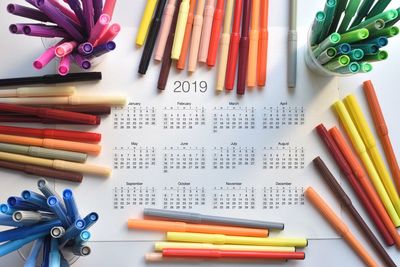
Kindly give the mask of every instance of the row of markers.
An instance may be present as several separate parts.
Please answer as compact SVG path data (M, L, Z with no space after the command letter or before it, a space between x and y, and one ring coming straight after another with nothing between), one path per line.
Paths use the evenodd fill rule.
M173 261L230 259L249 261L262 260L276 260L280 261L295 260L304 260L305 256L304 252L296 251L296 248L302 248L306 247L308 243L307 239L301 238L278 238L268 237L270 230L275 231L283 230L284 226L282 223L260 221L245 219L224 217L177 211L150 209L145 208L143 215L150 218L143 219L130 219L128 222L128 229L167 232L167 242L159 242L155 243L155 253L151 253L144 255L147 262Z
M45 179L40 179L37 184L41 193L25 190L21 193L21 197L13 196L9 197L6 204L0 205L0 225L11 228L0 232L0 257L8 254L23 247L27 244L33 242L29 256L26 257L24 267L35 267L38 263L43 262L42 266L55 266L70 267L69 262L74 261L75 256L88 256L91 252L91 248L85 244L90 239L91 233L87 230L96 223L99 217L97 213L93 212L84 217L80 215L73 193L70 189L65 189L62 193L62 197L57 193Z
M243 96L246 87L265 87L266 79L268 36L268 0L229 0L225 1L203 0L149 0L147 4L137 33L136 44L140 46L144 45L138 73L145 75L155 46L154 59L162 62L158 83L158 90L164 90L166 86L172 61L176 61L176 69L181 70L185 69L186 61L189 73L193 73L196 69L198 62L206 64L210 69L216 66L218 46L220 45L220 52L216 90L221 92L224 88L229 91L234 89L235 79L237 71L237 93Z
M113 40L117 35L122 27L117 23L111 24L111 22L116 2L116 0L106 0L103 6L103 0L68 0L64 1L52 0L26 0L33 7L29 7L16 4L9 4L6 9L11 14L41 22L41 24L33 23L21 23L11 24L9 27L10 32L14 34L24 34L30 36L48 38L57 38L62 40L50 47L34 61L33 67L39 70L44 67L55 58L59 58L58 73L65 76L69 73L71 62L75 62L80 68L86 70L90 69L94 60L104 54L114 50L117 46Z

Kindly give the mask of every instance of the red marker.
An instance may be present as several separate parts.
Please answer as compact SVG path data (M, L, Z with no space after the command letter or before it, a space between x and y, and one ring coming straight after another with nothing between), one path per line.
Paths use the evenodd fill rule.
M30 128L20 127L4 126L0 126L0 134L14 135L23 136L35 137L40 138L47 138L64 140L80 142L96 143L100 142L101 138L101 134L90 132L73 131L69 130L45 129Z
M235 80L237 63L238 54L239 50L240 34L240 25L241 13L243 4L242 0L237 0L235 4L233 24L229 49L228 59L226 72L225 85L226 90L233 90Z
M285 260L304 260L305 256L304 252L278 252L256 251L233 251L229 250L207 249L180 249L176 248L174 249L170 248L166 248L162 250L163 257L177 257L200 258L237 258L260 259Z
M237 90L237 94L242 95L245 93L247 74L248 69L249 43L249 32L251 13L251 0L244 0L242 20L242 32L240 41L239 60L238 73Z
M214 12L212 28L209 46L208 52L207 63L208 66L211 67L215 66L218 49L219 40L221 33L222 24L224 15L224 0L218 0L215 11Z
M13 113L35 116L46 119L51 119L64 121L82 123L87 124L96 125L97 121L97 117L92 115L85 114L74 112L60 110L48 108L40 108L24 106L11 104L6 104L2 103L4 104L0 104L0 111L5 111Z
M0 115L0 122L19 123L32 123L53 124L71 124L76 125L74 124L81 125L94 125L92 124L74 122L71 122L58 120L42 118L32 116L14 115ZM96 119L96 125L100 125L101 119L101 118L97 116Z

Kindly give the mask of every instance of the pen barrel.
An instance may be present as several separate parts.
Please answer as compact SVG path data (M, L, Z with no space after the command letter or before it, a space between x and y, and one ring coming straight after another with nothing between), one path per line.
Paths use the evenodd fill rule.
M48 139L44 138L46 139L42 139L42 147L57 149L71 151L85 153L95 155L99 154L101 150L101 146L96 144L81 143L77 142L67 141L52 139Z
M250 41L248 37L243 37L240 39L239 50L238 76L237 87L237 94L242 95L244 95L246 86L246 80L248 71L247 69L248 65L249 47Z
M137 229L154 231L160 231L169 232L167 231L176 232L186 232L186 223L180 222L155 221L151 220L139 220L132 219L128 220L128 228L133 229Z
M153 14L157 1L153 0L148 0L146 4L145 10L144 10L141 22L139 26L137 35L136 40L136 44L140 46L141 46L145 43L146 37L148 33L149 27Z
M182 70L185 68L186 60L188 53L191 39L190 37L192 32L194 17L194 13L190 10L187 19L187 21L185 31L182 47L181 53L176 65L177 69ZM194 3L189 3L195 5L195 0Z
M249 34L250 41L249 50L248 69L247 82L247 86L250 87L255 87L257 84L257 68L259 67L257 63L258 59L257 58L259 54L258 48L259 32L258 30L251 30Z
M43 129L43 133L42 136L37 137L48 138L66 140L72 141L83 142L93 143L97 143L101 141L101 134L92 132L85 132L73 131L65 130L47 129Z
M372 82L369 80L363 83L364 92L367 99L376 128L377 131L380 136L384 136L388 135L388 129L386 125L384 117L376 94Z
M67 111L59 110L44 108L38 108L36 115L39 117L47 119L54 119L67 121L81 123L96 125L97 117L92 115L85 114Z
M295 87L296 83L297 69L297 32L295 31L289 31L288 36L288 74L287 72L288 78L287 76L288 82L288 86L291 87Z
M233 90L234 86L237 64L239 48L240 38L240 34L238 33L232 33L231 36L229 50L228 56L228 60L226 72L225 87L228 90Z
M268 47L268 30L266 29L261 29L259 33L259 44L258 51L257 72L257 85L260 86L265 86L266 82L267 70Z
M187 224L186 227L186 232L208 233L209 234L220 234L238 236L264 237L268 237L268 230L262 229L255 229L240 227L219 226L209 225L195 225Z
M200 45L198 57L198 61L201 62L206 63L208 54L210 40L212 27L214 10L215 10L213 5L206 5L204 11L203 25L200 43Z
M85 164L70 162L58 160L54 160L52 166L54 168L60 170L69 171L73 171L83 173L91 174L100 176L107 177L111 175L111 169L105 167L94 165Z
M201 36L203 21L203 17L200 15L195 15L193 23L192 37L190 49L189 54L188 67L188 71L190 72L194 72L196 68L197 64L198 53L200 46Z
M188 257L215 258L221 258L222 256L220 252L221 251L210 249L171 249L167 248L162 251L163 255L163 257Z
M103 105L118 106L122 106L126 104L126 97L122 96L71 96L67 98L68 104L73 105Z
M224 11L221 9L216 9L214 13L213 20L212 30L211 33L210 41L208 50L207 63L208 66L211 67L215 66L216 62L216 56L217 58L219 40L221 33L223 19L224 15Z
M220 59L218 67L218 72L217 83L216 87L217 91L222 91L224 87L225 81L227 64L228 58L229 48L230 38L230 34L228 33L223 33L221 37L220 44Z
M176 8L176 2L178 1L174 0L176 1L169 1L166 7L165 8L163 17L163 21L161 25L161 28L156 49L154 59L160 62L162 58L164 53L165 47L171 27L172 22L174 13Z
M139 68L138 73L142 74L146 74L154 48L160 28L161 24L161 18L154 18L150 27L151 27L152 31L149 32L145 45L139 65Z
M183 41L185 33L189 11L189 0L184 0L186 1L182 1L179 11L177 22L174 39L172 48L171 57L172 59L177 60L179 59L181 53Z
M62 171L38 166L30 165L25 165L24 168L24 172L35 175L43 177L52 178L69 181L74 182L78 182L78 183L82 182L83 176L82 174L76 172L68 171Z

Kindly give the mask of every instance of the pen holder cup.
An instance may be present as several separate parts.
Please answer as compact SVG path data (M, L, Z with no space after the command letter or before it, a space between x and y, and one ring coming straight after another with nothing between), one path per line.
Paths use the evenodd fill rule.
M304 58L307 66L312 72L320 76L329 77L348 77L353 75L355 74L344 74L333 72L325 68L319 63L314 55L311 44L310 40L312 31L310 26L310 29L307 36L307 45L305 54Z
M20 249L18 249L18 253L23 260L24 262L27 259L30 253L31 245L34 243L32 242ZM64 249L63 253L64 258L67 260L70 265L73 265L79 258L79 256L75 256L72 252L64 252L65 251ZM37 266L41 266L41 261L42 260L38 259Z

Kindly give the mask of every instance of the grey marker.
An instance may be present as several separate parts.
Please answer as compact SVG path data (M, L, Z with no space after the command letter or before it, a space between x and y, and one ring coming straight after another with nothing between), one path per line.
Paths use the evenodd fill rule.
M5 143L0 143L0 151L12 153L17 154L30 155L28 156L50 159L56 159L81 163L85 162L87 158L87 154L75 152L53 149L31 146L27 146L17 145Z
M46 179L42 178L43 179L39 179L37 183L38 187L38 188L43 194L46 198L48 198L52 196L56 197L59 201L59 202L64 209L65 212L66 210L66 208L62 199L56 191L50 187L48 182Z
M169 219L176 221L198 224L217 224L231 226L245 227L250 228L265 229L269 229L284 230L284 224L282 223L261 221L245 219L233 218L216 216L204 215L197 213L184 212L178 211L174 211L158 209L145 208L143 212L145 216L155 217Z
M15 222L19 222L25 225L32 225L41 222L48 221L52 220L56 218L54 215L50 214L41 213L32 211L15 211L12 216L12 217Z
M288 88L296 88L297 70L297 0L290 0L290 8L289 21L288 44L288 55L287 78Z

